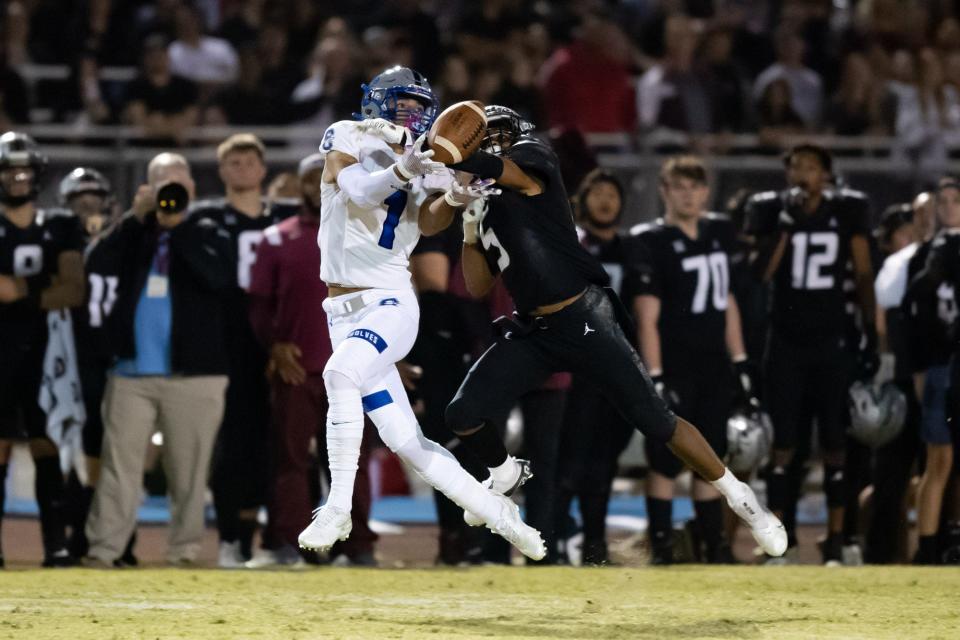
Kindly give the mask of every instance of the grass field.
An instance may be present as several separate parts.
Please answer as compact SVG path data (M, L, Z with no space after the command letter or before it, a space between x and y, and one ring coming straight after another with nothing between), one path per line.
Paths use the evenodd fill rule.
M960 637L960 572L953 569L779 567L635 569L599 569L490 567L464 570L377 570L331 569L294 572L233 572L165 569L125 570L8 571L0 573L0 638L117 639L148 638L559 638L655 638L660 639L745 638L808 639L813 638L916 639Z

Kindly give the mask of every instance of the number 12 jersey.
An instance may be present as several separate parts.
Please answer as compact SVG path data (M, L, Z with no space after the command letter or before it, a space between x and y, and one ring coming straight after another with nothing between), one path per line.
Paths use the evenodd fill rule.
M773 330L795 342L812 342L844 335L846 324L845 309L847 298L844 288L845 271L850 260L851 239L857 235L868 236L870 232L870 211L868 202L863 194L852 190L825 191L820 205L814 213L791 212L795 222L788 235L784 253L774 276L771 322ZM747 234L761 238L781 233L778 220L785 207L781 195L775 191L753 195L747 206Z

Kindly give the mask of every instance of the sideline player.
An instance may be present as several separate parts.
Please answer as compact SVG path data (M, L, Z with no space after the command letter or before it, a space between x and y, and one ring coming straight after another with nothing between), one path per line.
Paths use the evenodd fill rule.
M786 549L786 536L780 521L760 505L751 489L728 470L693 425L675 416L658 394L622 328L630 323L618 298L601 287L609 281L600 263L580 245L556 158L548 146L529 134L534 127L511 109L500 106L486 106L488 129L481 150L454 168L497 181L503 193L479 199L464 214L463 272L472 295L481 295L490 289L499 273L518 307L507 333L485 353L470 371L447 410L448 425L491 471L491 490L509 495L530 476L519 462L508 456L498 432L487 427L489 416L539 384L554 371L566 370L593 378L627 419L648 437L666 441L673 452L725 495L733 511L746 521L763 550L778 556ZM473 514L466 514L468 521L477 522Z
M350 535L352 494L363 428L364 410L375 424L383 441L423 478L463 508L478 514L482 521L533 559L543 558L546 550L538 532L521 521L516 504L484 488L458 464L450 452L424 437L412 411L395 364L409 352L417 335L419 308L408 268L410 255L422 232L430 235L448 227L456 209L482 196L488 184L463 186L453 181L449 169L430 159L434 152L421 150L424 139L437 110L437 101L426 79L416 71L400 66L387 69L365 86L361 105L362 121L339 121L327 129L320 147L325 159L321 190L322 207L319 240L321 251L321 278L327 285L330 297L324 302L334 352L324 369L324 381L328 399L327 444L332 483L328 500L297 540L302 547L323 550Z
M637 253L637 276L631 291L638 321L640 351L656 389L672 409L694 420L713 449L722 457L727 451L727 421L733 408L732 362L742 386L739 399L747 407L760 405L753 397L753 386L742 334L739 306L731 288L732 254L735 250L736 230L726 217L705 211L710 193L705 165L695 156L678 156L665 161L660 174L660 193L665 209L664 218L631 230ZM671 453L664 442L648 438L646 448L650 470L645 483L653 564L670 564L673 558L672 503L676 476L684 469L681 461ZM696 520L709 563L734 563L733 555L723 533L723 512L718 491L702 479L695 476L692 491Z
M269 390L264 374L267 364L266 352L255 336L248 319L248 292L257 249L265 229L297 212L296 205L264 202L262 190L267 171L264 145L255 135L240 132L227 138L217 148L219 175L225 186L225 197L198 202L191 208L191 215L211 218L230 235L237 265L236 286L232 288L227 298L226 335L230 365L223 420L215 444L210 484L213 494L219 537L218 566L222 568L239 568L252 557L252 541L256 530L259 507L266 503L268 457L264 452L268 444Z
M768 192L755 195L748 204L747 234L757 238L756 268L765 282L772 282L771 326L766 357L765 395L774 427L774 449L767 479L770 507L787 521L791 548L796 545L793 525L802 474L802 454L810 435L812 419L816 418L824 468L824 488L828 509L828 536L823 548L824 564L838 564L842 559L845 481L846 434L844 426L852 361L847 352L847 299L843 284L848 261L852 263L865 343L860 350L859 377L871 378L877 367L874 288L868 237L870 233L869 204L862 193L831 187L832 159L828 151L815 145L797 145L784 157L789 188L785 193Z
M35 484L45 556L43 566L69 566L75 562L65 545L64 479L60 469L59 452L46 433L47 417L38 402L47 338L47 311L74 307L83 303L84 285L81 231L76 217L53 210L47 211L36 206L40 176L46 164L46 159L29 136L14 131L0 135L0 273L0 474L0 518L3 510L3 488L12 440L26 433L36 469Z

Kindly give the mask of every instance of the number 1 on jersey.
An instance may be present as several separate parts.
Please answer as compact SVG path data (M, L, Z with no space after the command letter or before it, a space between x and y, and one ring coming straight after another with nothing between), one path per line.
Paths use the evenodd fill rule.
M408 197L408 192L401 190L397 190L386 199L383 204L387 206L387 215L385 220L383 229L378 241L378 245L386 249L392 249L395 241L395 230L405 209Z

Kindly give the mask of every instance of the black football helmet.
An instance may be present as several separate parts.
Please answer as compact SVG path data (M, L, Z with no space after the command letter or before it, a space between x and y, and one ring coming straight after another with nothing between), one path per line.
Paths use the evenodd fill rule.
M59 201L62 206L68 207L70 199L74 196L86 193L93 193L106 198L110 197L111 189L109 181L98 170L88 167L77 167L61 180L58 190Z
M6 180L0 180L0 201L5 205L13 207L19 206L35 199L39 192L39 178L47 164L47 157L41 153L37 144L31 137L24 133L9 131L0 136L0 172L15 168L31 168L33 172L29 193L16 196L8 192Z
M496 155L502 153L523 136L528 134L535 129L534 125L521 117L519 113L510 108L498 105L488 105L484 108L487 121L486 133L480 147L485 151Z

